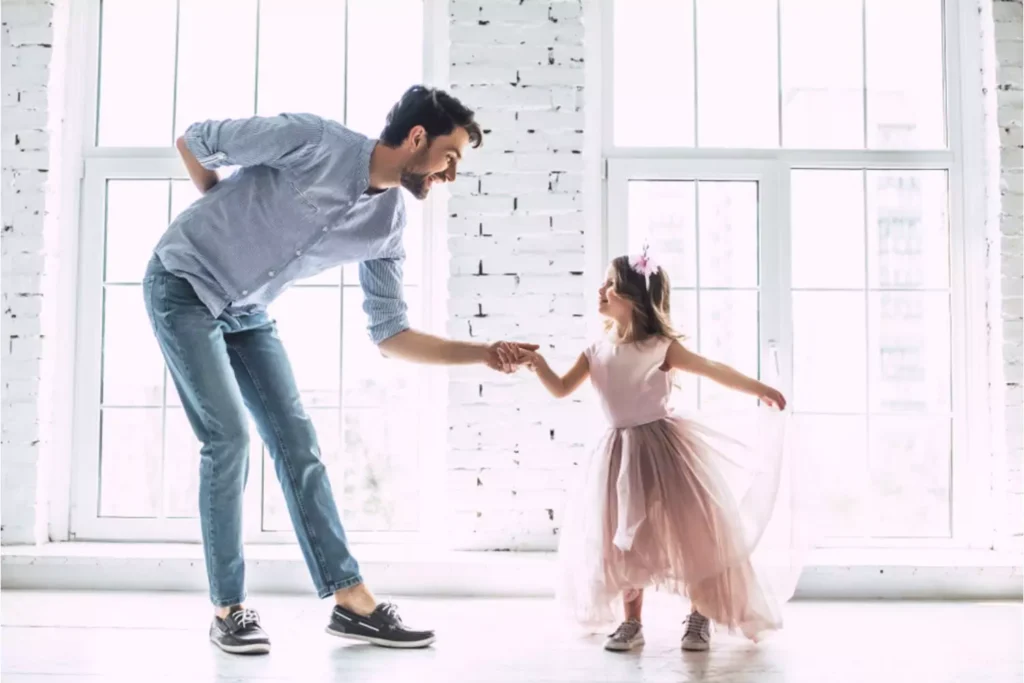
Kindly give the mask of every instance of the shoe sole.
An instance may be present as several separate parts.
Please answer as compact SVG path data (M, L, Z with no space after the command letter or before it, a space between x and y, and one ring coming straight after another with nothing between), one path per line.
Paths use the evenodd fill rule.
M271 648L269 643L257 643L241 645L230 645L221 643L211 637L210 641L216 646L223 651L230 654L269 654Z
M703 643L691 644L689 645L685 643L681 645L682 650L687 651L695 652L708 651L710 647L710 643Z
M609 643L605 645L605 651L622 652L628 651L645 644L644 638L642 636L632 642L627 644Z
M325 628L325 632L333 636L345 639L368 643L380 647L396 649L420 649L425 648L435 643L436 637L432 636L426 639L415 641L397 641L354 634L347 633L335 630L329 626Z

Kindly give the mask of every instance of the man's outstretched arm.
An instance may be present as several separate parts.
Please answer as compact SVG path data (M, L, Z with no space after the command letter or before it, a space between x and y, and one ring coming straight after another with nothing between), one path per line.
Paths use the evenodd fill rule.
M512 372L518 367L515 345L502 342L490 344L456 341L410 329L407 313L407 306L402 295L402 264L400 259L377 259L360 264L360 283L364 292L364 310L368 316L370 338L385 356L422 364L449 365L484 364L497 371ZM536 345L520 345L526 350L537 350Z
M423 364L456 365L484 364L496 371L509 373L515 371L519 365L517 348L533 351L539 347L532 344L518 344L506 342L497 342L490 344L482 344L456 341L438 337L411 329L407 329L380 343L379 348L385 356Z

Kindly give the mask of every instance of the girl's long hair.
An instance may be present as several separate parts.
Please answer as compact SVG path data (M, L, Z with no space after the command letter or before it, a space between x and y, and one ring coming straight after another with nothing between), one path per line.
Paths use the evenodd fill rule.
M629 340L638 343L654 337L677 339L682 337L673 327L671 320L670 296L671 288L668 276L664 269L659 267L656 272L647 279L631 267L629 256L621 256L613 260L614 279L612 286L618 295L632 304L632 314L629 328L624 331ZM615 322L608 320L605 324L606 332L612 328Z

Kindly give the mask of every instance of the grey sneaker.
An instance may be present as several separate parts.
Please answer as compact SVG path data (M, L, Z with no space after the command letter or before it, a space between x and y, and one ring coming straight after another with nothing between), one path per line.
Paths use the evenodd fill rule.
M684 623L685 629L681 644L682 649L688 651L705 651L709 649L711 636L711 622L705 617L698 612L694 611L687 618Z
M608 637L604 646L606 650L613 651L628 651L640 646L645 642L642 630L642 626L640 622L630 619L619 625L615 632Z
M259 617L255 610L238 608L230 613L226 618L215 617L210 628L210 640L223 651L234 654L266 654L270 652L270 639L260 626Z

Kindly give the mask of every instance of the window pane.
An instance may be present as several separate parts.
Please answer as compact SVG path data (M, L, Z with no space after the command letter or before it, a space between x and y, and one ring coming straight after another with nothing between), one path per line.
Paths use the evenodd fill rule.
M370 340L367 330L367 318L362 308L364 297L360 287L344 287L344 300L342 401L345 407L377 407L399 403L415 403L419 400L418 391L419 372L417 366L385 359ZM418 290L406 287L405 293L411 325L417 328L420 318L420 296Z
M419 427L417 405L401 403L384 408L346 409L344 413L344 474L339 490L339 504L343 506L343 517L353 530L411 530L416 528L419 505L420 475L418 463Z
M754 148L779 146L777 11L776 0L735 0L729 3L718 0L697 0L697 76L698 144L703 147ZM666 23L660 16L653 22L648 14L645 24ZM659 60L648 62L645 66L674 63ZM663 78L659 78L658 85L650 84L651 88L665 88ZM671 40L686 43L678 35Z
M794 409L801 412L825 412L860 413L866 410L865 298L862 292L793 292L794 393L793 398Z
M693 351L698 351L698 319L697 292L693 290L673 290L671 296L671 312L673 324L677 332L685 336L679 342ZM698 377L692 373L677 372L674 380L678 387L673 396L672 404L680 410L691 411L698 409L699 383Z
M171 184L171 213L170 220L172 221L183 211L198 199L200 195L194 184L189 180L174 180Z
M278 324L279 333L292 365L302 400L307 407L322 406L337 406L340 398L341 369L340 365L341 316L340 287L292 287L284 292L272 305L272 313Z
M341 284L342 275L340 266L336 266L299 282L304 285L324 285L329 286L334 285L336 286Z
M814 489L805 492L809 497L808 503L814 513L813 532L822 537L857 537L866 535L871 510L867 460L867 430L865 416L830 416L797 414L794 418L793 430L794 442L793 447L802 466L810 470L803 479L816 482Z
M725 363L750 376L757 377L759 364L758 352L759 344L758 293L754 291L701 291L700 296L700 353L708 358ZM748 406L756 399L720 386L708 380L701 380L700 397L701 409L715 411Z
M870 460L871 471L873 534L877 536L948 536L950 532L951 425L949 418L913 418L905 417L871 418Z
M865 286L864 229L864 176L861 171L795 170L791 176L791 203L792 284L794 288L822 288L861 289Z
M781 45L783 92L783 145L790 148L864 148L864 134L862 0L781 0Z
M345 91L344 87L345 65L345 3L319 0L260 0L258 92L257 114L270 116L285 112L310 112L339 121L344 121ZM373 3L353 2L351 6Z
M872 409L877 412L944 413L949 411L951 403L950 302L948 293L918 293L885 292L870 294L870 356Z
M140 286L107 286L104 295L103 340L103 373L102 402L107 405L130 406L158 406L162 405L164 362L145 309L143 293Z
M697 291L690 290L673 289L671 295L671 313L672 321L676 331L686 337L682 341L695 350L699 334L698 321Z
M164 493L164 513L166 517L189 518L198 518L200 444L196 438L184 410L179 408L168 408L165 417L164 443L165 453L163 489Z
M347 285L354 286L358 285L361 281L359 274L360 262L352 262L341 265L343 283Z
M107 188L105 281L110 282L141 282L153 249L168 226L168 196L169 188L167 180L108 180Z
M335 500L348 531L395 531L415 529L419 502L418 437L415 407L410 404L397 408L392 406L354 409L314 409L309 411L317 432L321 455L328 472ZM264 452L263 529L267 531L289 531L292 526L271 458ZM341 426L342 413L344 417L344 433Z
M867 173L869 198L868 205L869 270L872 288L923 288L944 289L949 286L949 244L947 182L946 171L886 171Z
M107 408L102 411L101 426L101 484L99 513L101 517L158 517L161 504L161 452L162 408Z
M314 427L320 449L320 457L327 469L337 507L341 510L344 502L342 499L344 466L344 455L340 450L340 410L336 408L315 408L308 411ZM262 481L262 499L263 509L262 530L267 531L289 531L293 529L274 463L269 454L264 447L262 455L263 476ZM350 531L356 530L347 517L343 516L345 528Z
M102 146L166 146L171 142L174 89L176 0L102 0L102 15L99 95L98 144Z
M180 0L180 19L178 49L177 104L174 129L180 134L193 123L210 119L241 118L253 116L255 106L256 42L256 15L257 3L250 0Z
M701 181L698 186L700 257L700 287L758 287L758 190L756 182L709 182Z
M879 149L922 148L941 148L945 146L945 117L943 71L943 3L936 0L866 0L866 23L868 110L868 147Z
M629 249L631 253L638 253L645 241L649 241L651 250L659 265L667 271L672 285L678 287L695 287L697 274L696 261L697 255L695 209L695 183L674 181L629 181L628 210Z
M613 109L614 143L619 146L654 147L689 147L694 145L694 53L693 0L631 0L614 3Z
M423 82L423 0L374 0L374 2L348 2L348 80L346 126L372 137L377 136L383 128L387 114L408 87ZM381 49L381 29L387 27L387 49Z

